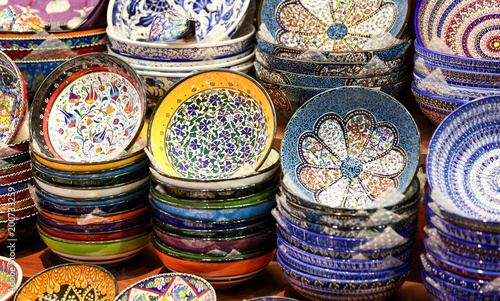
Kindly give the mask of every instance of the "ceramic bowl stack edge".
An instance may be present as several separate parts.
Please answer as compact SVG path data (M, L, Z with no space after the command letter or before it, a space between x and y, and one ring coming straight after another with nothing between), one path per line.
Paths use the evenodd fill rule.
M416 176L421 152L419 132L410 114L398 101L384 93L361 87L343 87L324 92L313 97L295 113L286 127L281 146L283 178L280 193L277 197L278 206L273 213L277 221L278 233L278 245L277 258L281 265L285 276L296 290L307 298L313 300L337 300L350 297L354 300L381 299L388 297L403 283L413 264L411 255L416 236L417 217L421 204L421 184ZM379 174L386 173L385 179L367 178L372 168ZM381 183L379 192L370 188L367 181ZM387 160L371 151L376 149L395 160ZM380 149L378 139L389 142L389 148ZM371 143L359 142L357 137ZM380 158L373 161L369 160L374 156ZM363 127L361 131L351 129ZM390 182L387 177L394 177Z
M31 141L31 162L34 177L32 197L36 198L39 211L37 229L42 239L55 254L67 261L103 265L117 264L135 255L148 244L151 236L150 207L148 199L149 189L149 161L143 149L146 145L147 125L145 121L146 95L140 78L130 66L122 60L107 54L90 54L67 61L53 71L43 82L34 99L30 123Z
M427 159L427 169L430 189L426 195L427 223L424 253L421 257L423 262L422 275L429 293L436 301L445 298L450 294L463 296L468 299L475 295L497 298L499 293L488 289L500 274L500 268L498 264L500 257L500 211L495 202L496 188L496 167L498 163L494 154L498 151L496 132L498 127L497 112L500 102L499 96L488 96L463 105L452 112L440 123L430 141ZM442 161L444 157L449 158L453 164ZM455 130L460 123L461 131Z

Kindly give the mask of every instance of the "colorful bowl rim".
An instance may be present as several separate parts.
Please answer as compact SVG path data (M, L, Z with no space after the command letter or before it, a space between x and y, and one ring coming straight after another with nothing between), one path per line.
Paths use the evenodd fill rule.
M73 29L65 31L49 32L45 34L41 34L37 31L33 32L26 32L28 31L21 32L17 32L13 33L12 31L0 31L0 39L13 39L20 40L24 39L28 40L35 39L41 39L45 40L49 37L54 36L59 38L72 37L80 37L90 35L102 34L106 32L106 27L97 27L99 28L83 29Z
M359 53L363 53L376 52L386 50L390 50L406 44L410 41L411 42L410 36L407 32L403 32L404 29L402 29L402 33L400 37L401 42L395 45L389 47L377 49L368 50L352 51L333 51L319 50L317 51L325 53L325 52L337 55L349 55ZM257 32L255 36L257 40L260 40L265 43L271 45L275 48L289 50L295 52L306 52L311 50L306 49L296 48L280 45L266 40L261 37L260 32Z
M150 207L149 204L144 204L133 208L124 210L124 211L104 216L95 216L100 222L92 222L80 223L77 221L81 220L82 215L84 218L89 216L89 214L82 214L77 216L67 215L58 214L45 209L40 209L39 212L49 218L55 220L59 222L67 222L79 225L98 224L105 224L122 221L122 220L137 216L145 212L149 212ZM105 221L100 220L100 219L104 219Z
M487 92L490 91L494 91L498 92L500 90L497 88L488 88L472 87L460 85L456 85L448 83L446 84L453 89L455 89L476 91L482 92L481 91ZM422 80L425 79L426 76L425 76L421 74L415 69L413 69L413 71L414 77L418 77L422 79Z
M115 297L118 293L118 284L113 274L104 268L100 266L91 264L77 263L66 263L64 264L57 265L46 269L38 273L31 277L17 290L16 294L13 299L13 301L17 301L20 294L23 288L29 283L34 280L41 275L52 270L67 266L83 266L88 267L99 270L105 274L112 280L115 285Z
M262 297L257 297L250 299L245 299L245 301L300 301L298 300L290 297L280 296L260 296Z
M145 179L149 184L149 173L147 176L142 178L129 180L129 181L114 185L101 186L97 187L82 186L80 187L72 186L68 186L61 184L52 183L45 180L38 177L34 176L35 183L39 182L45 185L52 186L50 187L68 190L81 191L87 191L91 190L96 191L103 191L109 189L117 188L144 181Z
M217 300L216 292L212 285L206 280L203 278L199 276L192 274L176 272L172 272L170 273L162 273L144 278L130 285L124 289L118 294L116 295L115 299L112 300L115 301L120 301L120 297L127 292L144 282L155 278L162 277L174 276L178 276L182 277L187 276L191 278L196 279L204 283L208 288L214 298L213 300L211 298L211 301L215 301Z
M37 220L37 225L41 225L41 228L48 228L52 231L55 231L62 234L78 236L85 239L84 241L88 241L88 236L97 236L101 235L103 236L117 234L117 233L134 232L140 230L136 235L143 233L147 230L152 230L152 224L138 224L133 226L129 228L110 231L88 232L68 231L60 229L54 229L40 220ZM42 229L47 235L51 235L58 238L71 240L80 241L79 239L72 239L55 236ZM121 238L131 237L129 235ZM111 239L107 239L108 242Z
M266 84L278 86L297 88L311 90L315 90L323 92L327 90L333 89L330 87L311 87L296 85L292 85L277 83L270 82L262 78L258 78L259 82L263 82ZM390 84L383 84L385 85L371 87L371 89L376 88L382 88L399 84L404 84L409 76L405 75L404 78L398 81L394 82Z
M116 224L131 220L140 218L144 218L144 219L150 215L149 212L145 211L140 213L136 215L131 216L124 219L108 221L108 222L98 224L99 226L103 225ZM56 223L59 225L66 226L74 226L72 225L81 226L88 226L88 224L80 225L73 223L75 222L56 220L58 219L54 219L51 217L43 214L43 212L39 212L43 217L41 218L44 218L51 221L51 222ZM35 215L39 214L38 213L37 211L34 215Z
M23 278L23 272L21 267L14 259L2 256L0 256L0 261L3 262L7 262L7 265L12 265L15 269L17 272L17 277L16 282L14 287L10 288L8 293L0 298L2 300L11 300L12 298L20 288Z
M113 62L120 66L121 69L125 69L124 72L133 72L128 74L132 77L137 77L134 79L138 90L139 98L143 98L141 103L143 109L141 121L138 128L139 128L135 135L128 144L124 146L122 153L111 159L89 163L75 162L60 160L56 158L52 158L46 155L38 155L38 161L42 157L47 160L55 163L71 165L72 166L84 166L86 167L104 165L120 161L131 158L134 154L143 152L142 148L135 153L123 155L123 152L128 152L140 138L142 132L146 126L147 99L145 89L140 78L129 64L113 55L105 53L98 52L80 55L65 61L54 69L51 73L46 76L40 85L40 87L46 86L54 75L62 69L66 68L68 64L73 64L76 62L84 62L89 58L93 58L97 60L105 59ZM38 154L39 152L35 151L32 145L37 144L40 148L44 144L34 138L38 135L33 135L33 123L35 118L33 114L30 114L30 147L31 151ZM33 99L33 101L30 107L30 112L33 112L34 108L37 104L36 100L42 98L43 89L38 89Z
M137 68L135 69L138 74L142 77L148 76L155 77L172 78L170 77L177 78L183 78L188 76L194 73L199 72L206 71L214 69L208 65L204 68L196 67L192 67L198 69L188 70L185 72L179 70L178 73L167 71L166 72L160 71L154 71ZM253 67L254 59L250 58L245 61L245 62L238 64L234 66L218 67L217 68L225 70L230 70L240 72L245 69Z
M495 82L499 81L500 77L500 74L496 73L488 72L477 72L469 70L456 69L452 66L446 67L436 65L431 62L424 61L425 65L427 67L429 67L435 69L440 69L444 72L446 72L450 74L450 76L454 77L465 78L470 78L474 79L476 76L480 76L491 77L488 79L485 80L489 82Z

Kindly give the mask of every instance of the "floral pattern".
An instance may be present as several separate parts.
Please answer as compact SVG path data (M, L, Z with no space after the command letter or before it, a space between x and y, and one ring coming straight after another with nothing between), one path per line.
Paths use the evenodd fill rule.
M378 122L369 111L358 109L347 114L343 118L333 113L329 113L317 120L312 131L304 132L299 138L297 149L300 163L296 168L296 176L301 185L306 189L314 193L315 201L332 207L355 208L366 206L391 187L398 188L398 176L403 170L408 161L405 151L398 146L398 132L395 126L388 122Z
M400 7L394 1L370 0L343 0L339 1L297 0L285 0L278 5L275 14L275 19L279 28L276 34L276 39L282 44L287 46L307 49L312 48L335 51L341 51L362 50L372 35L391 31L397 22Z
M264 112L258 103L251 97L244 93L237 90L226 88L218 88L203 91L195 94L183 103L177 110L172 117L165 133L165 146L167 157L172 167L181 177L210 179L229 177L239 170L244 164L255 165L255 160L263 155L266 141L269 134L267 124L263 118Z
M142 107L140 97L135 87L124 74L104 71L98 71L81 76L66 86L62 86L60 92L54 93L52 106L42 116L45 130L46 127L45 140L53 155L63 160L77 162L93 162L111 158L121 153L134 139L142 121Z

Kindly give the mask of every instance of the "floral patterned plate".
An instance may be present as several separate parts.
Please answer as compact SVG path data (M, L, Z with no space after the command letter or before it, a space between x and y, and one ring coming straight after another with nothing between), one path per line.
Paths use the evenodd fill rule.
M45 79L34 98L30 123L30 132L33 140L32 145L38 152L50 158L54 158L62 161L79 162L98 162L113 159L132 146L139 134L144 120L146 100L144 88L139 77L131 67L121 60L113 56L105 54L88 54L68 61L62 64Z
M184 178L209 179L221 179L238 175L241 169L251 167L255 170L264 162L273 145L276 128L275 112L270 98L263 88L254 80L248 76L231 70L215 70L202 72L186 77L173 86L163 100L158 103L152 114L148 135L148 147L167 175Z
M401 192L406 191L415 175L419 166L421 151L420 135L415 123L410 114L399 102L384 93L360 87L343 87L324 92L315 96L299 108L286 127L281 145L283 173L291 178L292 182L303 196L311 201L332 207L357 209L367 206L390 188L394 188Z
M199 42L212 32L221 37L234 34L241 24L245 16L250 0L213 0L209 1L203 0L186 1L172 0L111 0L109 5L108 16L108 22L122 31L128 39L135 40L148 40L151 26L156 15L165 11L170 10L175 11L183 16L196 19L196 35Z
M20 128L26 111L27 99L27 92L24 80L19 70L15 64L7 55L0 51L0 78L1 82L0 89L0 141L6 144L10 144L14 139Z
M166 273L149 277L133 284L120 293L115 299L115 301L155 300L163 300L167 301L184 300L213 301L217 300L216 294L214 288L204 279L195 275L179 273Z
M374 34L389 33L395 37L399 37L402 33L407 21L409 9L407 0L367 0L334 1L326 0L262 0L259 23L265 24L277 42L285 46L305 49L314 48L331 51L358 51L363 49L367 42Z

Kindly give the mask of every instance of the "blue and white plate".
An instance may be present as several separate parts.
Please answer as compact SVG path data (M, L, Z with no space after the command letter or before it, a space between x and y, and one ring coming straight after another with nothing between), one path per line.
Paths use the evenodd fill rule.
M406 23L408 15L408 0L368 1L361 0L345 1L315 0L262 0L259 23L265 24L275 39L279 44L291 47L305 49L316 48L331 51L358 51L363 49L370 38L375 34L389 33L393 36L397 37L401 35Z
M332 207L359 209L369 205L387 190L393 188L402 193L406 191L414 177L419 166L421 151L420 134L415 123L410 114L397 100L383 93L360 87L343 87L324 92L312 98L299 109L291 119L284 133L281 149L282 155L282 166L285 176L289 176L301 195L311 201Z
M452 113L439 125L429 143L427 159L427 172L430 188L441 192L443 198L432 198L443 210L461 213L467 217L489 221L500 221L500 96L488 96L464 105Z

